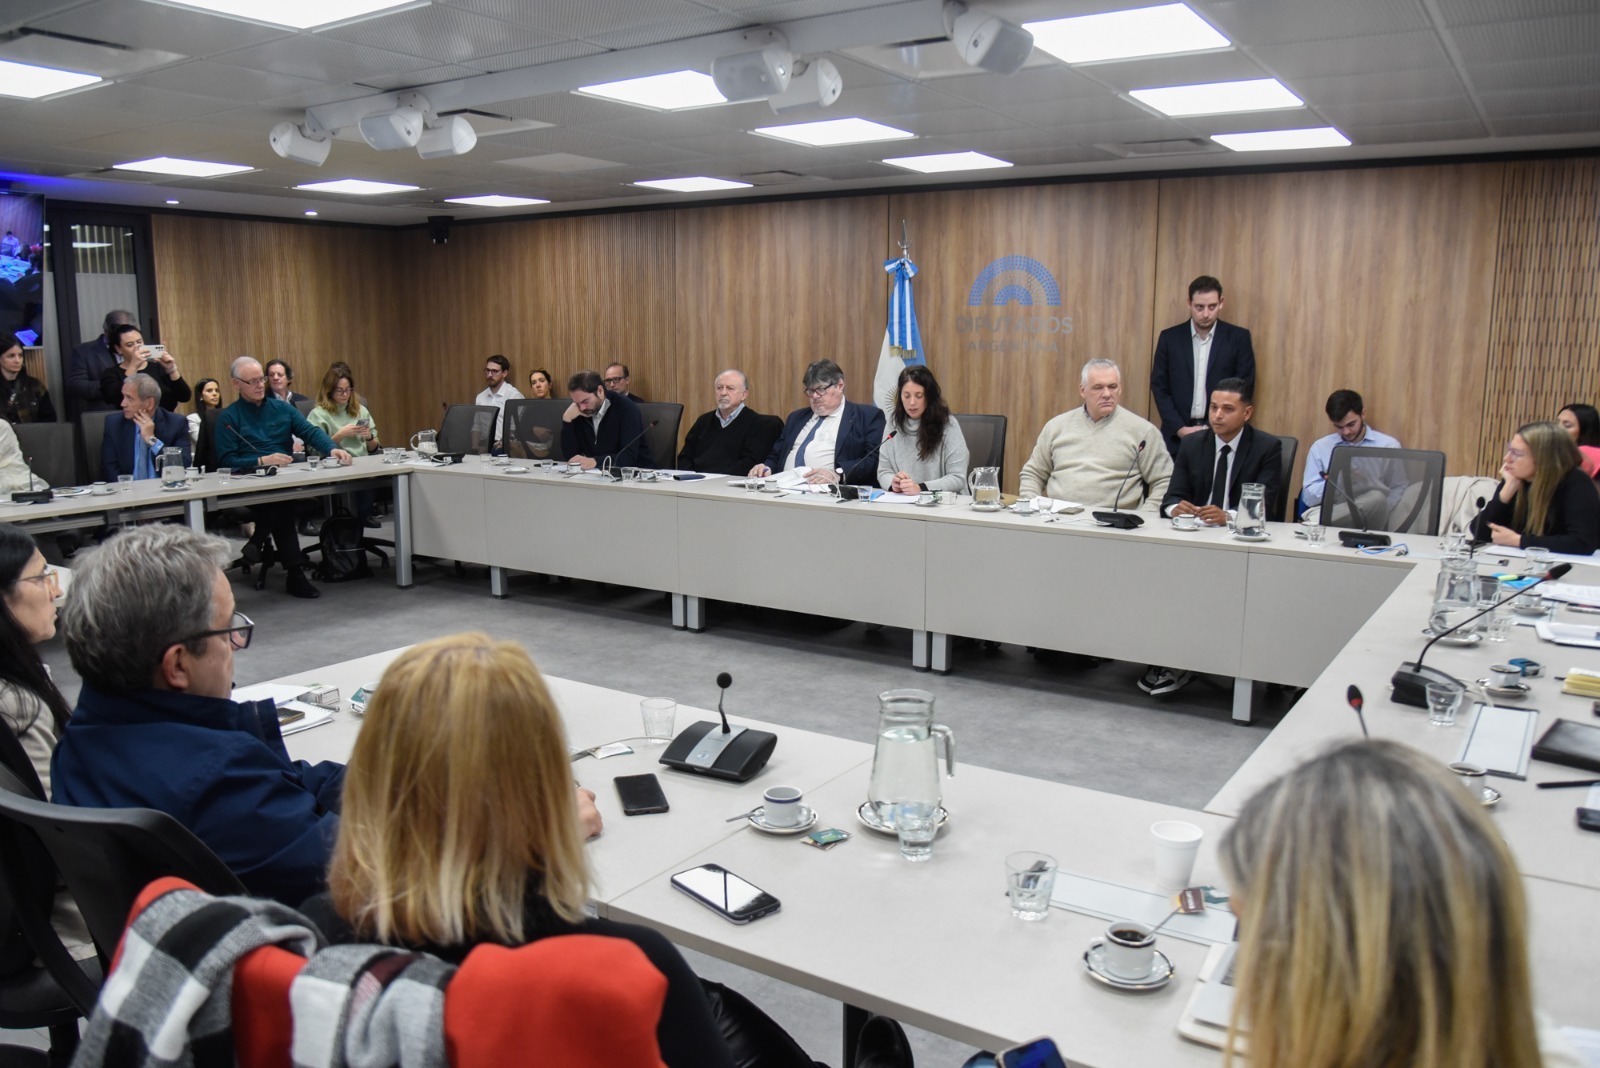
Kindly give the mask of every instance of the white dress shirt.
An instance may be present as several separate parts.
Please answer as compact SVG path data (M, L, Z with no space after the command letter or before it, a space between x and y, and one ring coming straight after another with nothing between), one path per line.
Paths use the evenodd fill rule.
M1202 338L1191 319L1190 325L1193 356L1194 378L1194 389L1190 411L1190 419L1200 419L1207 416L1209 400L1206 379L1211 344L1215 335L1216 325Z
M486 388L479 393L476 398L476 404L484 406L493 406L500 410L502 414L507 401L517 399L524 399L522 394L513 386L506 382L501 384L497 392Z
M821 425L816 430L815 436L806 447L804 466L811 469L833 469L837 438L845 406L842 402L835 411L822 419ZM819 418L814 414L803 427L785 461L784 471L796 469L797 453Z

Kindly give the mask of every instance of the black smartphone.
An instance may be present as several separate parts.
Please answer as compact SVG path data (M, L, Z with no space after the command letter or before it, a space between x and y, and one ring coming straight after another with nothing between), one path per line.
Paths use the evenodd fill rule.
M997 1063L1000 1068L1066 1068L1063 1059L1054 1041L1047 1037L1037 1039L997 1053Z
M743 924L778 911L781 905L777 898L718 865L708 863L673 875L671 881L673 886L734 923Z
M613 781L626 816L668 812L669 804L655 774L641 774L615 777Z
M1583 830L1594 832L1600 832L1600 809L1593 809L1580 807L1576 809L1576 819L1578 827Z

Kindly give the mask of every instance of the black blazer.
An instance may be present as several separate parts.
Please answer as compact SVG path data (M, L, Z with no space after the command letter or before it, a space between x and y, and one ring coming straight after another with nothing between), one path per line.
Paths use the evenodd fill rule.
M1545 530L1541 532L1522 532L1520 548L1537 547L1564 554L1587 555L1595 553L1600 546L1600 492L1595 481L1575 467L1557 484L1547 515ZM1511 503L1501 503L1499 495L1503 479L1473 523L1474 538L1490 540L1489 523L1514 528L1515 497Z
M877 486L877 462L868 462L867 457L875 455L884 438L886 421L883 410L873 405L860 404L846 400L835 446L834 467L845 470L844 482L858 485ZM764 463L773 472L782 471L789 453L795 446L803 430L814 414L809 406L792 412L787 419L783 430Z
M1176 458L1179 444L1178 429L1187 425L1194 390L1193 351L1189 320L1161 331L1154 353L1150 384L1158 411L1161 430L1170 453ZM1207 397L1221 379L1232 377L1242 378L1254 385L1255 359L1250 333L1247 329L1219 320L1213 328L1213 338L1206 371Z
M583 416L562 424L561 441L563 452L569 458L582 455L591 458L602 466L605 458L610 457L613 468L651 466L647 445L643 437L645 427L642 415L637 405L627 397L607 390L605 394L610 403L597 433L590 418Z
M1260 432L1247 423L1234 442L1235 450L1227 503L1228 510L1237 508L1243 483L1259 483L1264 486L1268 519L1275 519L1283 516L1282 479L1282 443L1276 436ZM1216 465L1216 434L1208 428L1184 438L1174 463L1174 471L1161 505L1163 512L1181 501L1203 506L1210 498Z
M102 479L113 483L119 475L135 473L135 463L132 424L119 412L105 417L105 429L102 441ZM157 407L153 416L157 438L166 447L181 447L186 468L192 462L187 420L185 416Z

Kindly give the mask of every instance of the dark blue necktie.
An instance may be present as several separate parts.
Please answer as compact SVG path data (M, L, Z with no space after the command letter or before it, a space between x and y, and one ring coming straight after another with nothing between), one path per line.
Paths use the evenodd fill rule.
M823 417L815 417L809 432L802 441L797 452L794 464L796 468L805 466L805 457L806 449L813 440L823 421Z

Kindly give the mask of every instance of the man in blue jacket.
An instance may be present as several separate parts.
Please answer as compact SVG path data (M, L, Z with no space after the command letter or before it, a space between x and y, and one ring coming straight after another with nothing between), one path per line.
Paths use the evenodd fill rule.
M154 378L142 373L127 378L122 385L121 413L106 416L101 459L102 479L113 483L120 475L131 475L137 480L157 478L159 473L159 458L166 448L180 448L184 467L190 466L191 458L187 419L160 407L161 388Z
M251 893L294 905L320 890L337 827L344 766L330 761L313 765L289 759L271 703L236 703L231 700L235 650L249 647L254 624L237 610L223 570L232 554L225 540L174 525L149 525L124 531L82 556L61 614L61 633L82 685L77 706L58 745L52 763L53 798L56 803L92 807L145 807L166 812L194 833L239 877Z
M875 406L849 402L845 396L845 377L841 368L829 358L810 363L801 382L810 406L792 412L767 459L749 472L750 477L762 477L776 472L807 469L806 482L816 484L839 482L876 487L877 479L876 455L885 437L885 413Z

